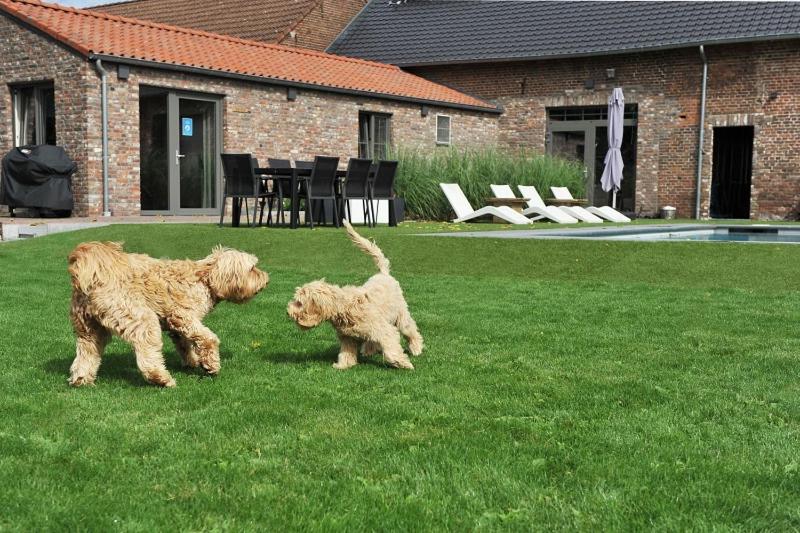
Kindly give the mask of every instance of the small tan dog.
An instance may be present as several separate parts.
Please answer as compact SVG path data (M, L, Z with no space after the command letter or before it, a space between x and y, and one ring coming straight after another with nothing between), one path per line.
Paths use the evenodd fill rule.
M73 286L71 317L77 339L76 357L71 366L69 383L74 386L93 384L100 366L103 351L112 334L116 334L133 346L138 367L146 380L153 384L169 387L175 386L175 381L166 369L162 352L162 330L168 331L186 367L203 367L209 374L217 374L220 369L218 337L201 322L220 300L242 303L252 298L269 283L269 274L256 268L257 258L253 255L217 246L209 256L199 261L183 260L157 260L146 255L124 253L120 242L89 242L78 245L69 256L69 271Z
M348 236L355 245L373 258L379 271L360 287L350 286L340 287L321 280L309 283L297 289L293 300L288 304L287 313L302 329L310 329L328 320L336 330L341 346L334 368L343 370L356 365L359 348L366 355L382 352L387 362L397 368L414 369L401 344L401 334L407 338L411 355L420 355L423 349L423 340L409 311L399 283L389 274L389 262L376 244L360 236L348 222L344 221Z

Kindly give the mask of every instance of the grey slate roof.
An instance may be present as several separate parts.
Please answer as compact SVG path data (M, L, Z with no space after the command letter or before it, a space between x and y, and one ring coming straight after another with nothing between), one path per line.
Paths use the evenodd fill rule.
M800 2L742 2L738 1L696 2L676 1L660 2L487 0L372 0L330 46L328 52L406 66L443 63L563 57L685 47L702 44L800 37Z

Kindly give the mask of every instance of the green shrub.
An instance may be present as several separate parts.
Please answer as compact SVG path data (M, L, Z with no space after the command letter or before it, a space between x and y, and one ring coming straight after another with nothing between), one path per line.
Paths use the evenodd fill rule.
M426 152L401 148L395 155L399 162L395 188L398 195L404 198L406 203L406 215L410 218L429 220L448 220L451 209L438 183L458 183L475 209L487 205L486 199L493 196L489 184L509 184L518 193L515 186L519 184L534 185L543 197L549 196L550 185L565 186L577 197L584 197L584 179L582 169L577 163L549 156L537 155L524 151L508 152L493 148L463 149L452 148Z

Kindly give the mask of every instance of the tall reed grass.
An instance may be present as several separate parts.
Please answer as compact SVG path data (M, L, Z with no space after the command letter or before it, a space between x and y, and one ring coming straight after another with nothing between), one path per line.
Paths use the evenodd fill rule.
M451 209L438 183L458 183L475 209L487 205L486 200L492 195L489 184L509 184L517 192L515 185L534 185L543 197L550 196L549 186L567 186L576 197L584 196L584 179L582 168L576 163L562 159L520 151L515 152L503 151L493 147L462 149L452 148L426 152L403 148L398 149L394 155L399 162L395 188L398 195L404 198L406 203L406 215L410 218L429 220L448 220Z

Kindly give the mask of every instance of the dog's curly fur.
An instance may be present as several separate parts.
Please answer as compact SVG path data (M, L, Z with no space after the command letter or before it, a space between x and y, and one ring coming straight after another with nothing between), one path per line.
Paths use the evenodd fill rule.
M382 352L387 362L397 368L414 369L401 344L401 334L406 337L411 355L421 355L423 348L423 340L409 311L399 283L389 273L389 262L376 244L362 237L345 221L348 236L355 245L373 258L379 271L362 286L338 286L318 280L297 288L294 298L288 305L287 314L303 329L313 328L325 321L330 322L336 330L341 346L337 361L333 366L338 369L346 369L356 365L359 348L366 355Z
M116 334L133 346L138 367L146 380L157 385L173 387L176 383L165 367L162 351L162 330L168 331L186 367L201 367L211 375L220 371L219 338L201 322L220 300L242 303L253 297L269 283L269 274L256 268L257 258L253 255L217 246L210 255L200 261L182 260L157 260L146 255L125 253L120 242L89 242L78 245L69 256L69 268L73 289L71 309L71 319L77 339L76 357L71 366L69 383L74 386L94 384L104 349L112 334Z

